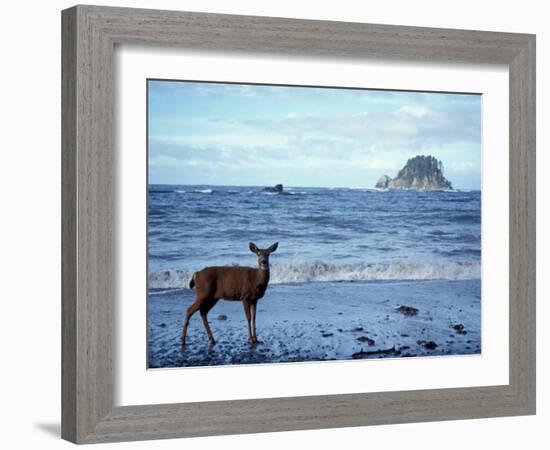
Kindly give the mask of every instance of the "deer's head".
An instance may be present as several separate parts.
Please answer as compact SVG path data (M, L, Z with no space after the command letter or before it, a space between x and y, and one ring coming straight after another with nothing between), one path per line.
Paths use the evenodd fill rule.
M279 243L275 243L266 249L260 249L253 243L249 244L250 251L257 255L258 259L259 268L263 270L269 270L269 255L277 249Z

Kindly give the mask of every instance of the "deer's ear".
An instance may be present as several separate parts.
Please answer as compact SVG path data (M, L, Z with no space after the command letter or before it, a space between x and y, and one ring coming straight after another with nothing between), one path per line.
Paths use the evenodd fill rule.
M270 246L267 250L269 253L275 252L278 247L278 242Z
M250 251L257 254L258 253L258 249L256 245L255 244L251 242L250 244L249 242L249 247Z

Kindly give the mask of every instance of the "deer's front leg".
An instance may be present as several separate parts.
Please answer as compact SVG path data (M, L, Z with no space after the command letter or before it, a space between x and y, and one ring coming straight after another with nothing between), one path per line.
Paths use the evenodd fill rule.
M251 305L249 301L247 300L243 300L243 305L248 325L248 342L250 343L254 343L253 338L251 326Z
M254 343L258 343L256 332L256 301L254 301L250 303L251 316L252 328L252 339Z

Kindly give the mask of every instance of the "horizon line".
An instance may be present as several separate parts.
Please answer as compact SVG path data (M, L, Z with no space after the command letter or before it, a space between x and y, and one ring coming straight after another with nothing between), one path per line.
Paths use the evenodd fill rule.
M277 184L282 184L284 189L285 186L290 187L300 188L323 189L377 189L376 187L362 186L310 186L278 183L269 185L269 184L256 185L238 184L214 184L200 183L196 184L174 183L155 183L147 182L148 186L154 185L163 186L189 186L222 187L259 187L257 188L273 187ZM457 187L449 190L458 190L481 191L481 188L471 188ZM431 190L406 189L386 189L389 190L406 190L427 192ZM446 191L444 190L436 190L439 191Z

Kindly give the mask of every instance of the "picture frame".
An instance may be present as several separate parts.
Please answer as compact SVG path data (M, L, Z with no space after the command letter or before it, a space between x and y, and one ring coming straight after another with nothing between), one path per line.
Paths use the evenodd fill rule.
M327 428L534 414L536 409L535 348L535 35L322 21L91 6L76 6L62 11L62 438L77 443L90 443ZM113 251L115 237L114 214L117 200L114 191L114 78L113 55L117 44L141 44L202 50L234 51L341 58L380 58L402 60L507 65L509 72L509 249L510 253L509 302L509 384L493 386L239 400L126 406L114 406L113 340L115 332L113 324L116 268Z

